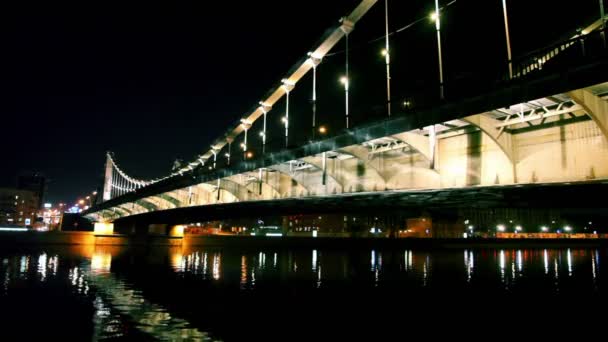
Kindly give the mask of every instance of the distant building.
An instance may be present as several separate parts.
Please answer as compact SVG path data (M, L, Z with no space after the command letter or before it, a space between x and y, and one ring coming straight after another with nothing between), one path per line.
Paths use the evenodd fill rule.
M25 227L34 225L40 201L38 194L32 191L9 188L0 188L0 225L15 225Z
M42 203L46 189L46 178L38 172L32 172L28 173L23 173L17 177L17 189L30 191L35 193L38 199L36 206L36 210L42 208Z

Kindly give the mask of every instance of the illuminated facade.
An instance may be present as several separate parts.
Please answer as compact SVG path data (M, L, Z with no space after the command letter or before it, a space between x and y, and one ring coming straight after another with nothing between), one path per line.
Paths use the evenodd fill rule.
M14 225L24 227L33 226L36 220L36 216L40 199L35 192L10 188L0 188L0 224L5 225Z

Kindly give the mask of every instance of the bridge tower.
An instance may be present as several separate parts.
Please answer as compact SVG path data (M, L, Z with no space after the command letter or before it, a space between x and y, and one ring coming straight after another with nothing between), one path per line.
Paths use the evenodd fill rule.
M106 160L104 180L103 194L102 201L106 201L111 199L113 175L113 164L112 159L109 152L106 155Z

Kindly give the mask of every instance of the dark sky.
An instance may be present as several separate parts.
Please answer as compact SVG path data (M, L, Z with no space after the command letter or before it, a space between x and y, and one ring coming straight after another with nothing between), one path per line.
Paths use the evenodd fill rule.
M37 170L48 176L48 201L69 201L100 186L106 150L113 151L120 166L134 177L143 179L165 176L176 158L188 160L208 149L209 144L242 117L313 45L329 27L355 7L355 0L211 1L131 2L25 3L0 9L0 40L2 55L0 70L0 144L3 154L0 170L0 186L12 186L19 172ZM483 65L501 63L506 53L500 0L475 1L459 0L445 12L443 38L447 78L470 72ZM509 1L513 52L516 56L553 42L599 14L597 0L580 0L566 11L552 0ZM383 34L383 0L357 26L351 37L351 57L353 106L383 102L383 60L379 55L381 43L365 43ZM437 77L435 32L428 19L393 37L393 78L397 98L414 80ZM332 122L331 116L341 115L343 96L337 80L342 72L344 56L339 54L325 59L319 70L319 91L320 121ZM389 0L391 31L429 14L435 4L432 0L417 1ZM294 112L306 117L310 92L308 82L294 90ZM278 111L272 123L278 125ZM340 43L335 50L344 49Z

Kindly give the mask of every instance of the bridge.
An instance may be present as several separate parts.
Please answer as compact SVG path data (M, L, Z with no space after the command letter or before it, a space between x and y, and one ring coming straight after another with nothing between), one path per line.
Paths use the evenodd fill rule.
M131 176L121 169L112 152L107 154L102 201L82 214L100 224L100 231L112 232L112 222L124 225L145 224L182 224L236 216L336 212L357 212L363 210L414 210L430 207L450 207L457 201L492 206L560 205L557 198L573 190L582 195L591 185L598 189L608 183L608 54L604 13L596 20L584 24L584 28L567 39L515 58L511 57L506 10L504 6L507 55L499 78L486 76L483 72L461 79L444 79L441 50L441 15L435 17L438 47L439 79L432 86L410 94L404 101L391 94L391 34L388 29L389 10L387 1L365 0L323 35L318 43L238 122L195 159L160 179L144 180ZM353 108L349 97L350 79L348 40L360 20L374 6L384 6L386 30L383 53L386 70L386 97L379 109ZM317 115L317 71L332 53L344 57L344 73L338 78L345 93L334 101L342 104L343 112L334 112L331 132L319 122ZM289 97L302 88L310 95L310 108L295 108ZM598 205L581 199L580 206ZM436 14L446 11L436 2ZM333 51L343 42L344 50ZM295 113L306 118L294 118Z

